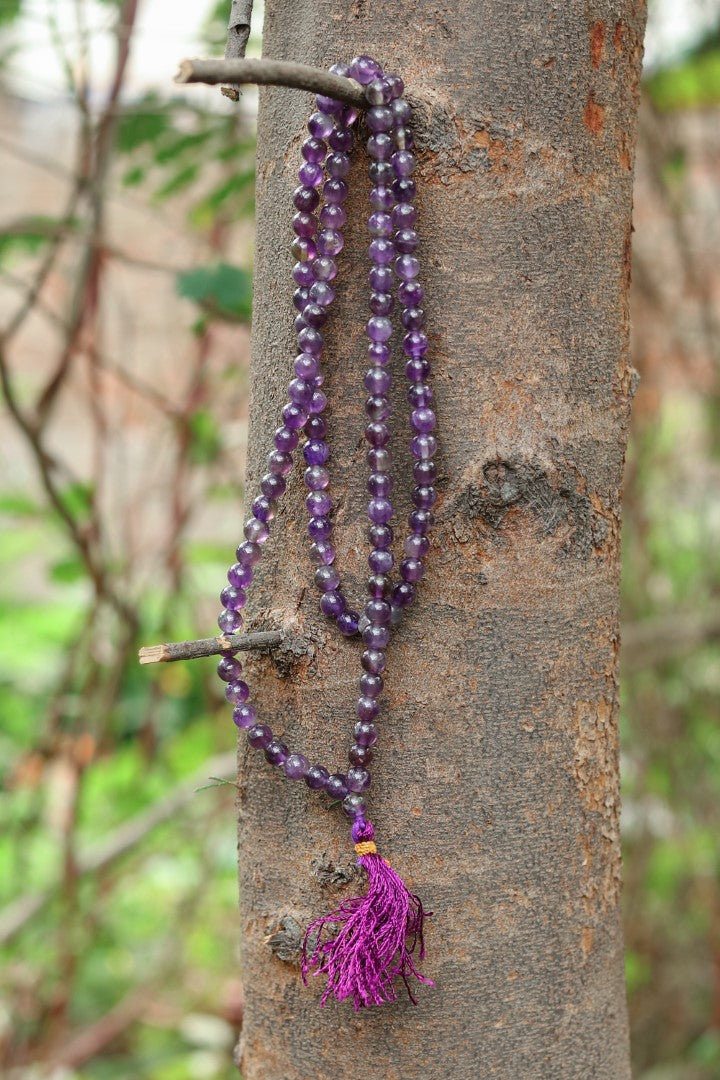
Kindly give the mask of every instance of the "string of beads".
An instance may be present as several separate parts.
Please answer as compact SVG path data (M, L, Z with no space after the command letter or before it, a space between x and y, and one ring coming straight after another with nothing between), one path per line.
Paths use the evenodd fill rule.
M368 106L364 113L370 181L370 314L366 326L370 365L364 377L369 498L367 503L370 577L362 616L349 606L335 562L327 434L321 362L324 343L322 331L334 299L337 258L343 248L351 148L360 113L354 108L320 94L301 149L303 161L294 195L294 283L295 327L299 348L285 406L255 501L221 597L222 610L217 622L223 633L236 633L242 625L242 610L279 500L284 494L302 433L305 438L302 448L311 557L322 610L348 638L360 633L365 645L348 770L334 772L291 750L258 716L238 658L225 655L217 666L237 726L246 731L247 741L290 778L341 801L346 814L362 828L371 776L369 769L378 735L377 723L391 629L415 598L429 544L427 533L433 521L436 440L428 350L417 249L413 140L410 128L411 111L400 76L383 73L375 59L358 55L350 64L336 64L329 70L363 85ZM394 542L389 410L392 312L399 305L410 417L414 488L398 581L392 582Z

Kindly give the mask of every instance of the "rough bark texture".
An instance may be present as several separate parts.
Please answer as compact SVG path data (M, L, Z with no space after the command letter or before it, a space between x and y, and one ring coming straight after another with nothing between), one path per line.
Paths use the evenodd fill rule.
M331 0L267 0L265 55L323 66L365 51L402 73L417 110L421 247L440 435L438 520L419 601L390 645L388 689L370 808L382 850L432 911L425 971L438 981L415 1008L405 1002L355 1015L349 1004L318 1009L318 986L303 988L295 962L300 927L360 886L345 819L302 785L288 783L255 754L240 757L240 872L246 1013L238 1060L245 1080L486 1078L624 1080L629 1072L619 907L617 703L620 494L633 375L627 352L632 173L644 12L640 0L461 0L339 4ZM311 640L309 651L253 661L256 698L265 717L313 759L343 764L352 724L361 644L340 639L319 615L306 549L302 484L296 476L279 514L250 609L249 629L285 628ZM276 88L261 91L249 490L255 490L295 353L290 296L291 196L310 96ZM357 153L337 306L329 323L328 381L339 565L359 602L365 578L363 401L367 162ZM396 440L399 476L408 464ZM397 425L407 412L399 387Z

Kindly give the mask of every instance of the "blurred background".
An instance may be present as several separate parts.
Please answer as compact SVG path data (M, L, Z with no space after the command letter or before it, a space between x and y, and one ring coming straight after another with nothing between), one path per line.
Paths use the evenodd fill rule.
M238 979L233 768L235 732L210 663L139 669L137 644L204 636L214 624L217 593L241 528L253 231L255 94L248 90L237 108L209 88L178 89L171 80L183 55L222 55L229 4L195 5L159 0L0 0L0 373L5 394L0 429L0 1073L10 1078L236 1080L231 1056L244 1005ZM642 1080L720 1079L720 712L720 0L650 0L636 183L632 302L634 364L642 376L633 411L624 511L622 745L627 967L635 1075ZM259 53L262 6L256 2L248 56Z

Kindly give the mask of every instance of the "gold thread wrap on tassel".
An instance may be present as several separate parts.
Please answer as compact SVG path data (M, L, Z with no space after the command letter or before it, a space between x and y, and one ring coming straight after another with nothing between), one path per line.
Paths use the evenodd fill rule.
M361 841L354 845L356 853L359 857L371 854L377 854L377 847L373 841Z

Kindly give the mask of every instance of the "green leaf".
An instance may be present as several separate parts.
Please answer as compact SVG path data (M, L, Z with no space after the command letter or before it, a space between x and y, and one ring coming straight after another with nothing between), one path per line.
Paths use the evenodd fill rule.
M250 273L245 269L225 263L220 263L213 267L202 267L182 272L177 275L176 284L178 295L196 302L207 315L230 321L248 322L251 316L252 282Z
M241 217L251 212L254 202L255 168L250 168L234 174L215 187L193 207L189 215L191 223L200 228L207 227L214 219L220 210L225 208L230 201L235 200L231 210L233 216Z
M147 174L147 170L139 166L134 166L127 170L122 177L122 185L128 187L136 186L143 182Z
M0 494L0 513L11 514L16 516L31 517L35 517L44 516L46 512L45 508L39 505L27 496L21 493L8 493Z
M172 176L154 192L154 198L158 200L163 200L184 190L197 178L201 167L197 164L191 164L182 168Z
M720 102L720 48L714 47L676 65L659 71L649 76L645 82L645 88L656 107L664 111L711 106Z
M59 219L40 215L33 215L13 222L0 229L0 264L4 261L6 257L14 253L33 255L57 236L59 230L63 228L69 231L75 227L75 223L67 223Z
M215 133L211 128L206 130L181 136L165 142L156 152L154 156L157 164L167 164L186 151L202 145L208 141Z
M20 14L22 6L22 0L0 0L0 25L7 25L16 19Z
M160 108L156 108L152 110L143 109L123 115L118 123L116 137L116 144L119 151L128 153L145 144L154 142L158 139L170 128L170 118L168 113Z
M205 410L199 410L191 417L190 424L192 439L189 452L190 460L195 464L210 464L218 458L222 448L222 439L219 426L213 415Z
M74 519L82 521L87 520L91 514L94 495L94 489L92 485L77 482L70 485L60 492L60 499L66 510Z
M57 561L50 568L50 576L52 580L60 584L72 584L82 579L85 575L85 569L80 559L76 556L71 556Z

